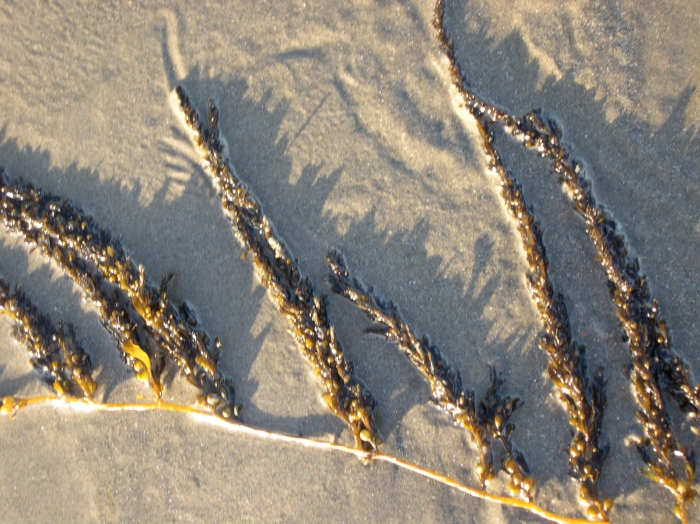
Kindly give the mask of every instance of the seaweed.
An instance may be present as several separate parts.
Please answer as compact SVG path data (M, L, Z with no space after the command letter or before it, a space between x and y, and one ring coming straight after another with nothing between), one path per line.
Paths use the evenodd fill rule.
M553 170L571 194L577 212L582 216L606 275L611 298L628 341L632 359L631 386L638 405L637 417L647 437L637 446L645 466L641 471L645 476L670 490L676 499L674 514L683 522L687 522L687 505L693 502L696 493L692 486L695 475L694 451L675 439L665 408L662 390L667 390L692 420L697 416L700 387L691 385L688 365L671 350L667 326L661 318L657 301L651 298L647 280L640 272L638 259L629 257L625 237L617 232L616 221L595 200L580 161L572 158L570 152L562 143L562 127L553 119L545 118L538 109L519 118L488 102L469 89L444 26L444 0L437 0L434 23L443 52L447 55L454 84L468 110L476 121L491 169L500 176L503 196L519 227L529 262L528 284L545 326L546 334L540 345L550 356L550 376L559 388L572 416L571 423L578 431L571 448L571 474L582 483L581 498L589 505L589 516L605 520L612 499L600 502L595 487L606 452L597 444L605 402L602 373L597 371L591 384L585 378L584 349L572 342L564 303L560 297L555 298L547 278L547 261L539 229L522 197L522 190L504 166L494 142L493 125L500 124L526 147L549 159ZM675 462L680 462L681 474Z
M597 520L607 520L607 513L612 505L612 498L601 499L596 485L609 448L599 443L603 416L606 401L602 368L595 371L592 381L588 378L584 346L577 344L572 338L566 305L561 294L555 293L548 272L548 262L540 228L524 198L522 188L511 172L506 169L494 141L494 133L490 123L483 115L494 114L503 119L504 112L494 107L482 105L467 88L455 56L453 46L444 28L444 6L440 0L436 6L435 26L442 49L449 58L455 86L462 96L478 127L484 151L489 160L489 169L499 176L502 196L508 210L516 221L528 264L526 283L540 316L544 329L539 345L549 359L548 372L570 417L569 422L575 433L569 451L570 475L581 484L579 497L587 507L587 517Z
M492 439L502 444L507 456L502 467L510 476L509 491L532 501L536 486L523 455L512 445L511 438L516 426L508 421L518 406L520 398L500 395L500 387L504 382L492 367L491 374L491 385L477 409L474 390L464 391L459 371L454 367L425 334L419 338L401 316L395 303L383 300L351 276L342 254L336 250L331 250L326 259L330 269L329 281L332 291L347 298L361 309L370 320L379 325L371 330L394 342L421 374L430 384L432 402L442 411L449 415L456 426L462 427L472 435L480 456L480 462L474 470L483 487L495 477L493 464Z
M696 493L692 486L695 475L694 451L675 439L666 411L662 391L666 391L679 402L679 407L694 421L698 413L698 386L691 385L689 367L671 348L667 327L659 312L658 301L652 299L646 277L641 273L638 259L629 257L625 237L618 232L615 220L593 197L590 183L586 177L579 161L570 158L570 154L561 144L557 123L543 119L538 111L534 111L517 121L512 133L523 140L524 146L537 149L539 153L552 161L551 167L561 178L562 183L570 190L576 210L583 218L607 278L611 300L626 336L633 361L631 380L633 392L639 406L637 417L647 437L640 445L640 454L646 466L642 474L671 490L677 502L674 512L682 522L687 520L687 505L693 502ZM655 453L646 451L651 447ZM676 463L680 462L680 472Z
M51 384L59 398L65 395L80 396L90 400L98 387L92 375L92 364L89 355L77 341L75 329L72 325L60 323L55 326L47 316L41 314L28 298L16 288L13 292L4 278L0 277L0 311L12 317L14 324L14 335L17 340L24 343L31 364L44 380Z
M287 317L291 325L291 332L301 353L311 364L324 389L323 398L329 410L350 427L359 449L376 449L382 442L373 419L374 399L369 391L355 376L352 364L347 358L328 319L324 298L315 295L309 277L303 277L287 248L277 235L252 193L244 186L223 155L223 147L219 139L218 112L213 100L209 102L209 130L204 130L198 114L181 86L177 86L176 91L185 120L194 133L194 141L205 161L208 172L220 187L222 207L231 220L235 236L243 248L246 257L251 257L258 278L281 313Z
M161 376L165 371L165 357L175 363L190 383L199 390L198 403L228 418L236 416L239 408L234 404L232 383L217 370L220 343L217 338L212 349L210 338L204 331L196 329L197 321L191 308L185 304L176 309L167 297L166 286L171 275L167 276L157 288L147 285L144 267L135 265L121 244L106 230L99 228L95 220L67 201L46 193L18 180L9 182L4 172L0 172L0 215L6 228L22 235L27 244L40 247L46 256L50 257L81 286L88 300L98 307L103 325L116 339L123 358L139 377L149 383L156 396L160 397L163 388Z
M346 423L355 440L351 446L261 429L242 423L232 384L218 369L221 343L203 331L189 303L174 304L168 295L169 274L157 285L150 284L144 267L134 262L121 242L73 203L0 173L0 213L6 229L21 236L29 247L37 248L75 281L98 312L103 326L113 336L124 363L152 390L154 401L115 403L99 396L99 376L93 377L91 355L80 345L74 327L41 314L24 294L0 278L0 310L15 321L14 335L26 348L30 365L53 390L51 395L23 398L13 394L0 399L0 413L12 416L34 404L66 405L88 411L175 410L247 435L354 455L364 463L387 462L481 499L523 509L555 522L581 522L544 510L536 500L536 485L523 455L513 443L520 398L502 393L505 380L491 367L490 385L481 400L463 384L459 371L427 336L416 334L393 302L384 299L351 275L339 250L328 253L330 291L347 297L375 324L367 330L394 343L430 385L432 403L455 424L470 433L479 456L474 472L481 487L476 488L383 451L373 396L357 377L329 319L326 298L318 294L248 188L237 175L225 153L219 131L217 107L210 100L208 122L204 122L181 86L175 92L205 169L220 191L221 207L231 221L233 233L274 305L289 320L290 332L300 353L311 365L323 389L322 398L330 412ZM550 162L550 168L568 190L592 240L607 278L610 297L627 339L632 359L630 380L639 422L646 436L637 444L643 475L668 489L676 499L675 516L687 523L689 505L696 497L694 451L677 440L667 412L666 400L672 398L695 426L700 412L700 387L692 382L689 366L671 346L670 335L646 279L611 214L593 198L591 183L580 162L562 142L562 126L539 109L517 118L469 89L444 23L444 1L437 0L434 24L442 50L447 56L454 83L476 124L490 171L499 177L502 199L516 226L526 262L525 283L543 326L539 346L548 359L547 372L568 415L573 437L567 453L569 474L579 485L579 496L589 520L608 521L613 500L600 492L598 484L610 448L601 440L606 403L606 383L602 368L589 372L585 347L574 340L566 302L550 280L545 238L520 184L501 158L496 132L500 128ZM174 365L197 392L194 406L175 404L162 399L168 372ZM487 490L487 485L501 469L509 476L507 497ZM497 446L505 452L502 460L494 458Z

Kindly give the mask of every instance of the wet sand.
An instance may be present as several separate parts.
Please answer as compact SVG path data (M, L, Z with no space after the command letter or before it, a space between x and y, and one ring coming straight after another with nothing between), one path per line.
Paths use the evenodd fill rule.
M219 105L221 130L232 162L320 294L329 294L324 257L330 246L342 249L353 272L384 297L393 299L417 332L427 333L460 370L464 385L484 394L492 365L504 375L504 393L521 396L525 405L514 414L516 447L524 452L539 487L537 502L553 511L580 517L575 485L567 476L568 423L545 372L546 358L536 345L541 326L524 282L525 260L517 232L501 201L496 178L488 174L473 123L457 102L431 25L433 2L359 2L339 8L335 2L235 2L194 7L185 2L39 3L4 4L0 10L0 164L6 172L73 201L118 236L155 283L172 270L171 298L191 303L204 329L223 343L221 368L233 380L244 421L258 427L351 444L350 432L323 406L312 369L299 355L284 318L275 310L242 254L174 104L172 90L181 83L202 113L210 97ZM650 9L632 1L513 2L505 0L448 2L447 23L470 86L480 95L518 115L540 106L562 124L565 140L587 167L596 195L622 227L668 322L674 347L699 371L700 305L700 139L700 99L694 89L700 78L697 4L691 0L663 0ZM364 467L355 458L239 436L173 413L86 414L40 406L0 420L0 522L154 522L541 522L527 513L477 501L448 488L382 463ZM595 253L582 224L544 161L512 144L503 154L541 223L554 283L565 295L576 339L588 346L589 368L605 366L608 400L602 439L612 448L599 484L603 495L616 497L612 521L673 522L671 496L636 473L642 464L629 438L641 434L625 372L631 362ZM379 401L376 414L385 450L475 485L476 454L467 436L427 403L430 389L394 346L363 332L369 325L363 314L339 297L329 296L329 315L358 375ZM51 319L73 322L98 371L101 399L132 400L149 392L127 372L93 307L82 303L80 290L54 265L1 229L0 274L23 289ZM0 318L0 395L28 395L51 391L30 369L24 349L12 340L9 318ZM175 381L165 396L190 403L195 393ZM680 437L698 449L697 438L684 426ZM681 426L682 418L674 406L670 416ZM700 521L697 504L690 520Z

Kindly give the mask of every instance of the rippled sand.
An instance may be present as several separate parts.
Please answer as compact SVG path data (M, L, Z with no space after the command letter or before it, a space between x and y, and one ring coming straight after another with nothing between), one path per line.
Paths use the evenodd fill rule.
M119 237L155 283L172 269L171 297L191 303L206 331L223 341L222 369L233 379L246 423L328 441L352 442L342 423L324 410L312 370L298 354L283 317L273 308L245 260L173 104L173 87L182 83L201 111L211 97L217 101L231 160L321 294L328 294L324 256L330 245L341 249L358 277L398 304L417 332L426 332L460 370L465 384L484 394L492 365L507 379L504 390L525 400L514 416L516 445L524 452L539 486L538 501L548 509L579 516L575 485L567 478L568 423L545 374L546 358L537 347L540 324L524 283L524 258L516 231L500 200L496 179L488 174L472 122L458 106L432 26L432 2L273 2L231 1L224 5L181 2L17 2L0 6L0 163L9 174L71 199ZM519 115L540 106L562 123L565 139L587 166L598 199L616 216L652 285L678 351L699 371L700 221L700 99L694 89L700 80L700 20L693 0L663 0L648 8L635 1L536 1L447 1L448 27L472 89ZM238 436L170 413L83 414L43 407L0 419L0 520L7 522L486 522L540 522L528 514L477 501L409 473L379 463L365 468L356 459ZM609 301L604 277L581 222L544 161L514 146L503 153L541 222L554 283L565 295L577 339L587 345L590 368L605 365L609 396L602 437L612 448L599 485L605 496L616 496L614 521L671 521L672 498L636 473L641 463L628 438L640 433L626 376L629 354ZM377 419L388 451L475 484L476 455L467 437L427 403L429 388L394 346L362 332L369 326L362 314L338 297L329 297L330 316L358 374L378 399ZM74 323L97 368L104 398L118 400L149 394L124 368L94 309L81 303L79 289L54 266L1 230L0 273L23 289L45 313ZM23 348L12 341L10 320L1 318L0 395L48 392L28 366ZM174 384L166 394L189 403L194 392ZM700 506L692 507L693 521L700 521ZM682 438L697 444L687 427Z

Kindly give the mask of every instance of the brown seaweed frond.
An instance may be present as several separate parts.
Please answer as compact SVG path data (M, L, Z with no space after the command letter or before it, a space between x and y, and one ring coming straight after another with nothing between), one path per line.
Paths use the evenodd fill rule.
M548 372L569 414L569 421L574 433L569 455L570 475L581 484L579 495L582 502L588 507L587 516L592 519L605 521L613 500L608 498L602 501L596 485L609 448L599 444L603 415L606 402L602 369L596 371L592 381L588 379L584 347L573 341L566 306L561 295L555 294L548 272L548 261L540 229L524 199L521 186L507 170L495 145L491 121L502 121L512 126L512 118L505 112L481 100L468 89L455 55L452 42L447 35L444 25L444 5L442 0L437 0L434 23L442 49L448 57L455 87L461 95L467 108L475 119L489 163L489 169L499 176L502 196L510 213L516 221L528 263L526 282L545 329L539 345L549 357Z
M455 84L470 112L490 121L503 124L504 128L527 147L536 150L540 156L550 159L552 169L559 175L559 179L570 191L577 210L586 222L586 229L598 252L598 257L605 271L609 282L624 295L631 294L634 289L638 290L636 299L639 303L636 322L649 332L649 348L647 352L657 361L654 366L655 373L663 389L671 395L690 419L700 419L700 384L693 384L688 364L672 348L667 325L660 314L657 301L651 298L645 277L640 271L638 259L630 256L625 237L616 231L617 227L615 220L604 208L595 201L590 180L585 175L582 162L572 157L568 148L562 143L562 128L554 119L545 117L541 110L534 110L522 117L517 117L478 96L468 88L455 56L452 40L448 38L444 25L444 0L437 0L434 23L442 49L450 60L450 70L455 80ZM615 291L611 290L612 301L616 302ZM621 322L626 332L625 321L621 317Z
M206 164L206 169L218 185L221 193L221 204L232 223L234 234L245 251L245 256L251 257L258 278L281 313L285 314L291 325L291 332L301 353L312 365L325 391L323 398L330 411L350 426L359 449L375 449L381 442L373 418L374 400L370 392L355 376L352 365L346 357L327 316L324 299L315 295L309 277L302 277L296 264L284 243L279 238L251 192L244 186L223 155L223 147L219 139L218 112L213 102L209 104L210 117L208 130L204 131L199 115L181 86L176 91L185 120L194 133L194 141Z
M430 383L431 399L436 406L450 416L454 424L468 430L473 437L482 460L475 470L483 486L494 477L492 450L492 439L501 442L507 456L502 467L510 476L509 490L515 495L519 495L529 500L535 495L535 480L530 476L524 457L512 445L511 439L515 426L508 420L518 405L519 399L501 395L500 386L504 383L493 368L491 374L492 383L477 411L474 390L464 391L459 372L428 339L427 334L419 338L402 317L395 303L379 298L371 289L367 290L357 279L351 276L342 254L336 250L331 250L326 259L331 271L329 278L332 291L348 299L360 308L371 321L381 325L371 331L384 336L387 340L395 342L425 379Z
M10 315L14 322L14 335L17 340L25 345L31 365L38 371L44 380L51 384L59 397L66 395L79 396L90 400L98 387L92 375L92 364L88 354L77 341L74 326L60 323L55 327L48 317L40 313L28 298L18 290L12 291L8 283L0 276L0 312Z
M541 111L535 110L518 119L512 133L522 140L523 144L551 160L551 168L559 175L559 179L570 192L577 211L585 220L587 231L593 242L610 285L611 298L617 309L620 321L631 343L633 338L647 338L645 351L656 360L654 371L663 389L679 402L680 408L692 419L697 419L700 414L700 385L692 385L689 366L672 349L668 328L659 311L658 302L651 297L646 278L640 270L639 259L630 256L625 236L619 233L614 218L595 199L592 192L592 184L585 174L582 163L574 158L562 143L560 126L554 119L544 117ZM640 331L647 331L643 336Z
M647 436L640 446L640 454L647 467L643 470L644 475L669 489L675 496L677 503L674 513L683 521L687 521L687 505L692 502L696 494L692 487L695 474L694 452L676 440L667 417L661 391L665 390L678 401L681 409L693 420L697 420L700 409L700 386L691 382L689 366L672 350L667 325L660 315L657 301L651 298L646 278L640 271L638 259L629 256L625 237L617 232L617 225L611 215L594 200L590 182L585 176L581 162L573 158L561 141L561 127L552 119L545 119L540 111L532 111L520 119L478 97L468 89L455 58L452 43L446 36L443 21L444 13L442 1L438 1L435 23L443 49L450 59L451 67L457 89L461 93L467 108L478 121L484 143L492 144L493 138L485 129L489 122L503 124L506 130L528 147L551 160L551 166L571 193L577 211L584 218L587 231L593 242L608 280L611 298L628 341L633 361L631 380L633 393L640 408L637 417ZM680 473L674 463L674 456L680 464ZM653 453L647 451L651 446Z
M586 177L580 162L571 158L565 147L561 145L559 127L553 120L543 118L539 111L533 111L518 121L514 134L522 134L524 144L552 160L551 166L570 193L577 211L583 218L607 278L610 295L628 342L633 361L631 380L633 393L640 407L636 415L646 434L646 438L639 447L640 454L646 465L644 475L669 489L675 496L677 503L674 513L683 521L687 521L687 505L693 502L696 492L692 487L695 474L694 452L675 438L666 414L662 390L666 390L678 402L681 409L693 420L697 421L700 405L700 387L691 383L689 367L672 349L667 327L659 312L658 302L652 298L647 280L640 270L639 260L630 256L625 237L618 232L615 220L593 197L590 181ZM650 446L654 453L648 452Z
M601 500L596 487L609 447L600 445L599 440L606 401L602 368L595 371L592 381L588 378L584 347L573 340L565 302L560 294L555 294L548 272L548 262L540 229L524 199L521 186L506 169L497 150L493 145L493 138L487 122L476 116L479 128L482 132L484 147L491 164L490 168L499 175L501 182L501 193L511 215L515 218L526 255L528 266L526 283L538 311L544 327L544 333L540 341L540 347L549 356L548 373L569 413L569 424L575 430L569 453L570 475L580 483L580 499L588 506L587 515L592 519L607 520L607 513L612 504L611 499Z
M162 390L161 376L164 371L164 356L147 331L128 301L112 287L106 285L104 277L101 273L92 271L85 261L71 248L61 246L52 236L43 234L37 229L31 228L23 218L22 208L37 199L42 200L43 196L32 187L26 187L19 181L9 186L3 172L0 178L0 194L2 218L5 226L9 231L20 234L29 246L38 247L43 254L51 259L79 285L85 294L85 300L97 307L101 322L107 331L114 337L123 360L134 372L139 379L149 384L155 395L160 398Z
M2 172L0 183L1 214L7 229L21 234L27 243L37 245L82 287L90 301L97 305L104 326L116 339L123 357L139 377L150 383L153 390L159 397L162 390L161 376L165 369L165 357L173 359L191 384L199 390L198 402L225 416L236 416L237 408L233 403L233 386L217 369L219 344L217 340L213 349L209 349L210 340L206 333L195 328L197 322L189 307L183 304L178 311L167 298L166 289L167 277L158 289L147 285L144 266L137 268L118 240L112 238L108 231L100 228L92 218L71 204L19 180L10 183Z

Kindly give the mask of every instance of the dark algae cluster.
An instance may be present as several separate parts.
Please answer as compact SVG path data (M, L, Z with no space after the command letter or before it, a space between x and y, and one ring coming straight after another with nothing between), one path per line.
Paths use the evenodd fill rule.
M483 117L488 111L503 115L503 111L483 104L467 90L451 44L445 32L443 4L439 3L436 9L435 24L442 47L449 58L456 86L464 98L468 108L476 120L483 147L489 161L489 169L499 176L501 187L501 194L508 210L516 222L528 263L526 283L540 316L544 328L539 346L548 356L548 373L557 388L559 396L567 409L574 435L569 452L570 475L581 484L580 499L588 505L587 515L593 519L604 520L612 503L611 499L601 500L596 487L608 449L599 444L603 414L606 403L602 370L597 370L591 380L588 376L584 347L573 341L564 297L554 291L548 272L548 261L540 229L524 198L522 188L511 172L506 169L494 141L493 121Z
M14 337L25 345L30 363L46 382L52 385L58 396L68 395L89 398L97 391L97 385L92 376L92 364L89 356L77 341L74 328L70 325L54 326L48 317L40 314L30 300L21 292L13 291L4 279L0 276L0 310L11 316L15 324ZM14 399L5 398L2 405L5 410L13 410L15 406Z
M327 409L346 424L354 438L354 447L258 429L244 423L234 397L233 383L219 371L220 341L206 334L189 303L174 304L167 294L171 274L153 286L144 267L134 261L121 241L69 200L48 193L0 171L0 217L6 229L51 260L79 286L86 301L94 306L106 331L113 337L125 365L150 388L154 401L114 404L101 397L90 356L77 339L74 327L60 322L55 325L24 294L0 277L0 309L14 320L14 337L25 346L31 366L54 390L49 396L24 398L12 395L0 399L0 413L13 416L29 405L53 403L103 410L135 410L158 409L197 414L257 436L353 454L366 463L386 461L476 497L525 510L555 522L571 523L584 521L543 510L524 452L516 448L517 432L512 419L522 400L505 392L505 382L496 368L491 368L491 384L481 399L464 383L459 371L427 336L419 334L405 321L394 301L384 299L352 275L341 252L332 248L327 255L329 289L357 306L373 324L367 331L394 343L430 386L430 401L456 426L465 429L478 454L476 488L385 452L374 413L376 401L356 374L328 316L325 297L318 294L246 185L235 172L220 137L217 106L210 100L206 122L181 86L176 88L178 104L206 170L218 189L222 211L230 220L234 235L277 311L286 317L296 346L315 374ZM516 177L505 165L496 140L506 134L546 159L568 194L592 241L607 279L609 293L631 354L630 383L644 437L637 444L642 475L668 489L676 499L674 514L684 524L696 495L694 451L678 440L665 403L675 401L690 423L697 425L700 408L700 386L692 383L689 367L672 347L667 328L637 259L633 257L611 214L596 201L582 164L563 143L561 126L538 109L519 118L481 98L469 88L445 28L444 0L437 0L434 22L439 45L448 59L453 83L476 124L489 170L498 177L502 200L517 229L526 261L525 282L542 324L539 346L547 358L547 373L568 416L572 435L568 451L568 473L577 483L585 520L608 522L616 493L602 493L598 485L610 449L605 440L606 380L602 369L588 369L585 347L574 340L565 301L551 282L545 237ZM194 407L170 403L161 398L169 376L175 370L196 389ZM508 481L507 494L494 493L491 483L502 470Z

